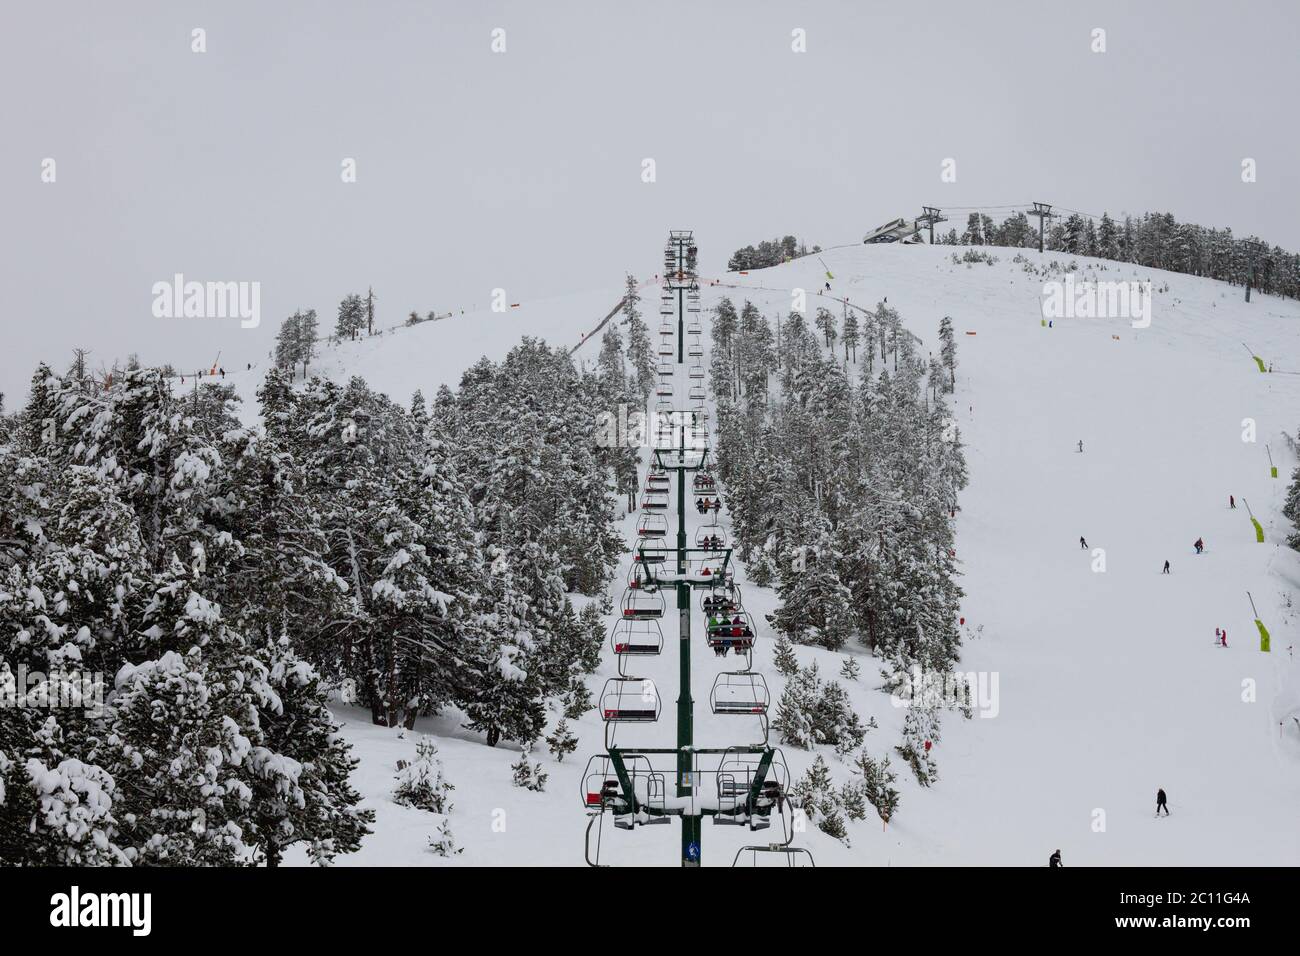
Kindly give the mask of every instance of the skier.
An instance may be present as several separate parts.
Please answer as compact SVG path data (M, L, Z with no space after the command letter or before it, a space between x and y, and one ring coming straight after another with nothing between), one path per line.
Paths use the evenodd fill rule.
M1081 453L1083 452L1083 444L1082 440L1079 440L1078 445L1078 452Z
M1163 789L1158 789L1157 796L1157 803L1156 816L1159 816L1161 808L1163 808L1167 817L1169 814L1169 810L1167 806L1167 798Z
M1230 509L1235 509L1235 499L1233 495L1229 495L1230 505Z
M1165 560L1162 573L1165 574L1170 574L1170 562L1167 560Z
M1226 629L1223 629L1220 634L1221 646L1225 648L1228 647L1226 639Z
M1204 546L1203 539L1198 537L1194 545L1195 550L1198 555L1203 552Z
M1060 849L1056 849L1049 859L1049 867L1054 868L1058 868L1062 867L1061 853Z
M1081 549L1087 549L1087 544L1085 539L1082 535L1079 540L1080 542Z

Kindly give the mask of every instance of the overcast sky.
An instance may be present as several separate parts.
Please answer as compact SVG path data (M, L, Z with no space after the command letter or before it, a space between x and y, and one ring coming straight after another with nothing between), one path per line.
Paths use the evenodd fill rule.
M485 306L495 286L515 301L619 284L625 271L656 272L666 229L695 228L706 273L722 269L734 248L788 232L825 246L859 240L866 229L929 204L952 207L1048 201L1088 213L1158 210L1300 250L1299 4L1292 2L816 2L293 2L68 2L6 0L0 35L0 240L6 332L0 352L0 389L17 405L38 360L65 368L75 344L92 349L92 365L137 351L145 362L201 367L221 351L227 368L264 359L281 317L297 308L315 308L330 327L341 296L374 285L382 324L396 324L408 312ZM261 282L262 326L243 330L235 320L154 318L152 284L180 272L188 279ZM1242 158L1257 160L1258 182L1241 182ZM943 159L956 159L957 182L940 182ZM341 162L356 159L357 182L341 182ZM206 30L206 53L191 52L193 29ZM792 30L806 30L806 53L792 51ZM1105 29L1106 53L1092 53L1094 28ZM493 29L505 30L506 53L492 52ZM55 159L56 182L41 182L44 159ZM642 182L643 159L655 160L656 182Z

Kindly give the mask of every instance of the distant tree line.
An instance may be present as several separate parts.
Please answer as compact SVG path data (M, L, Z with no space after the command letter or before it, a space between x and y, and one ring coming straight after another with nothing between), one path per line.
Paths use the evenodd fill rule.
M804 243L793 236L788 235L783 238L760 242L757 247L750 245L736 251L728 261L728 271L746 271L771 267L796 258L820 252L822 247L814 245L810 251Z
M1265 293L1300 299L1300 255L1266 243L1256 237L1236 238L1230 228L1218 229L1177 221L1171 213L1147 213L1115 220L1105 213L1098 220L1075 212L1052 221L1047 231L1045 246L1047 250L1094 257L1226 281L1234 285L1244 285L1254 263L1253 287ZM951 229L940 241L952 245L983 245L1028 248L1038 248L1039 230L1024 212L1017 212L998 224L988 215L975 212L969 214L964 232Z

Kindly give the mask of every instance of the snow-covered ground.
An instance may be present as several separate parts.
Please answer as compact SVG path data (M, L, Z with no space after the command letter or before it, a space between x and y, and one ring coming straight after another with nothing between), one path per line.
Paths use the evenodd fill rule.
M1031 262L1074 259L1100 279L1151 279L1157 288L1150 328L1134 329L1123 319L1075 319L1040 325L1042 280L1012 261L1015 250L993 249L997 264L953 265L951 247L846 247L824 253L835 295L869 308L885 297L930 349L942 316L952 315L959 337L956 407L972 475L957 522L967 636L962 669L997 674L997 716L967 720L950 713L935 751L940 781L921 790L896 758L902 807L886 829L874 815L850 826L850 847L815 831L797 836L822 865L1043 864L1057 847L1068 865L1298 864L1300 860L1300 673L1291 651L1298 635L1292 601L1300 586L1300 556L1286 548L1280 506L1296 458L1282 435L1300 422L1300 303L1259 295L1247 306L1239 289L1208 280L1075 257L1024 253ZM603 729L594 712L573 725L580 749L559 765L542 747L536 754L550 776L545 794L511 787L515 747L486 748L451 712L418 728L437 738L452 793L451 831L468 864L581 864L586 820L579 792L586 757L602 751ZM315 371L341 379L357 373L403 404L417 387L429 397L484 354L499 359L524 333L571 347L607 313L621 293L610 289L426 324L327 351ZM437 819L391 802L396 760L412 758L418 735L374 727L362 711L337 709L361 762L354 781L378 816L373 836L341 864L439 865L426 846ZM811 257L745 276L724 275L702 290L706 313L724 295L754 301L770 318L791 308L791 289L808 289L810 313L825 278L822 263ZM756 721L707 713L712 675L735 664L715 658L700 636L692 643L697 744L715 747L756 740ZM602 833L601 861L618 864L676 864L679 836L674 825ZM904 716L877 687L877 667L854 647L864 674L849 690L862 718L876 717L865 744L876 756L891 752ZM672 746L677 663L671 652L634 668L657 682L665 705L659 724L620 731L619 743ZM777 699L783 682L771 666L771 630L761 624L777 598L744 582L745 607L761 625L755 660ZM704 863L729 864L737 847L776 837L705 823ZM842 655L799 647L800 661L819 660L824 678L837 678ZM1261 653L1248 591L1272 635L1272 653ZM230 375L254 412L257 371ZM792 775L802 774L813 755L785 748ZM1167 791L1173 816L1153 820L1155 791ZM654 333L658 297L648 288L642 308ZM608 651L592 692L617 670ZM1264 526L1266 542L1257 544L1245 503ZM1254 419L1257 441L1243 441L1243 419ZM1105 551L1105 572L1079 542ZM829 751L826 756L839 780L850 773ZM1215 627L1227 628L1229 648L1214 646ZM618 598L630 553L611 584ZM624 520L625 540L634 540L634 514ZM1277 369L1261 375L1251 352ZM1198 557L1191 545L1200 536L1208 549ZM1267 444L1280 477L1270 478ZM594 361L596 342L577 353Z

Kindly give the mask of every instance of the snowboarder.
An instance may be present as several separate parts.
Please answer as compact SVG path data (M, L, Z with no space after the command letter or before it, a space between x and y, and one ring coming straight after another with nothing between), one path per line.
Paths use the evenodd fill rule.
M1157 801L1156 816L1159 816L1161 808L1163 808L1166 816L1169 816L1169 810L1167 806L1167 798L1163 789L1158 789L1157 796Z
M1194 544L1195 551L1198 555L1202 553L1204 548L1203 538L1198 538Z
M1060 849L1056 849L1049 859L1049 867L1054 868L1058 868L1062 867L1061 853Z
M1230 505L1230 509L1235 509L1235 499L1233 495L1229 496Z
M1170 574L1170 562L1167 560L1165 560L1162 573L1165 574Z
M1087 544L1085 539L1082 535L1079 540L1080 542L1081 549L1087 549Z

